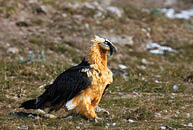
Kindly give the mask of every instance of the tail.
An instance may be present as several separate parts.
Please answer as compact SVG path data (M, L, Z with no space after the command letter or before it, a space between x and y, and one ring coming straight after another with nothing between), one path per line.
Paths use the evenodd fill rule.
M23 102L19 108L32 109L43 109L47 107L50 107L50 103L48 103L52 100L52 96L53 97L51 92L54 92L50 90L52 89L51 88L50 86L52 85L50 85L46 87L46 91L36 99L33 99Z
M38 99L33 99L31 100L30 100L23 102L19 108L32 109L38 109L37 106L37 102L36 104L37 100Z

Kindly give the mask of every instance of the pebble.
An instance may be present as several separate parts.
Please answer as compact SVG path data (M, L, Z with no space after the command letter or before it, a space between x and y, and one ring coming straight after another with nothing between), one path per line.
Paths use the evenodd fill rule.
M112 123L112 126L115 126L116 124L117 123Z
M128 67L122 64L119 64L119 68L122 69L127 69Z
M15 47L12 47L8 48L7 52L10 53L15 54L19 52L19 49Z
M76 129L80 129L80 126L76 126Z
M28 126L21 125L23 126L19 126L18 129L21 130L28 130Z
M107 11L113 14L119 18L122 17L122 12L119 8L111 6L109 6L108 8L107 6Z
M168 128L165 126L162 126L159 128L163 130L166 129Z
M135 121L131 119L127 120L131 123L135 122Z
M175 84L172 88L175 90L178 90L180 88L176 85Z

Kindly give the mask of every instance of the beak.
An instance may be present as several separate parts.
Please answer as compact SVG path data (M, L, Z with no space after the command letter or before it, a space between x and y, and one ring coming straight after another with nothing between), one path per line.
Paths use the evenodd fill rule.
M107 45L109 46L110 50L110 56L115 52L117 52L117 50L115 46L110 42L109 41Z

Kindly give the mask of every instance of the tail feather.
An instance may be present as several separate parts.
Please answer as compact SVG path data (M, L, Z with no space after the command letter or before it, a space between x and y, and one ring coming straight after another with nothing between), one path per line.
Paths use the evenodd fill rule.
M49 85L46 87L46 91L36 99L32 99L24 102L21 104L20 108L31 109L40 109L49 108L51 107L51 111L49 112L53 111L52 109L54 109L55 110L60 103L61 100L58 99L61 99L61 96L56 94L55 92L55 88L51 87L51 85Z
M44 109L46 107L50 107L50 104L49 103L51 100L50 96L49 91L47 88L46 91L36 99L32 99L24 102L21 104L20 108L31 109Z
M26 101L21 104L20 108L31 109L37 109L36 99L34 99Z

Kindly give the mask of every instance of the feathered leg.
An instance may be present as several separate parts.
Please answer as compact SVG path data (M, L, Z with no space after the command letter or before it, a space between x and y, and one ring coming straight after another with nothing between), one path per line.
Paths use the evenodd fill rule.
M97 119L98 117L95 112L95 107L92 106L91 101L87 99L88 100L82 100L84 101L80 104L80 108L78 109L80 109L80 113L84 115L88 118L93 119Z

